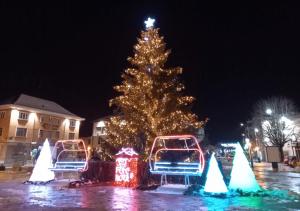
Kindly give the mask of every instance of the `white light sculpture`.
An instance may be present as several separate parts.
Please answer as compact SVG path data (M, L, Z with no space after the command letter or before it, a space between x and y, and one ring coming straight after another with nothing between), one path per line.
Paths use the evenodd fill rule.
M234 190L240 190L244 192L256 192L261 190L261 189L257 182L254 174L252 170L240 144L238 143L236 147L235 155L233 161L233 165L231 173L231 177L229 185L229 189Z
M49 168L52 168L52 157L48 140L46 139L41 150L40 154L34 167L33 171L29 180L29 182L47 182L53 180L54 180L55 176L53 171L49 170Z
M204 189L204 192L215 194L220 194L229 192L224 181L223 176L219 168L217 161L215 157L215 153L213 153L210 160L209 165L208 174L207 172L207 177Z
M152 28L154 25L155 19L153 19L149 17L148 18L145 22L144 20L144 22L146 26L147 30L149 28Z

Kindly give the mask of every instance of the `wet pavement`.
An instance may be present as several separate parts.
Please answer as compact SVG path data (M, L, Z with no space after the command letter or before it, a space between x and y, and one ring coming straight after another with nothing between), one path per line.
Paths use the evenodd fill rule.
M0 210L20 210L24 211L29 210L134 210L223 210L300 210L300 174L289 172L274 172L266 166L262 165L256 165L255 172L258 180L261 186L268 189L277 189L289 191L289 197L282 195L263 197L241 197L219 198L194 196L172 195L167 194L151 193L127 188L106 186L90 187L86 187L74 189L65 188L66 182L55 182L44 186L26 185L22 184L19 180L0 182Z
M270 164L267 164L264 163L260 164L255 164L254 170L256 177L256 178L262 187L266 189L275 189L288 190L292 192L296 193L300 195L300 173L291 172L293 169L286 167L288 166L281 165L279 169L279 172L274 172L272 169ZM300 206L299 209L300 211Z

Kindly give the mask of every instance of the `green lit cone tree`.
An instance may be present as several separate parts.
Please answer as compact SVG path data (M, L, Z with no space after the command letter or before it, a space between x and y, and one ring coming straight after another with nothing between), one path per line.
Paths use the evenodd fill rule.
M209 164L207 175L206 178L207 176L206 182L204 188L204 192L212 194L224 194L228 192L228 190L223 178L223 176L221 172L217 161L215 157L215 153L213 153L210 159Z
M261 188L256 180L255 176L251 168L242 148L240 144L238 142L236 145L235 155L233 161L233 165L231 173L231 177L229 185L229 189L232 190L237 191L241 191L247 193L252 192L256 192L261 190Z
M179 75L182 74L182 68L178 67L174 68L166 68L165 65L171 50L166 50L166 45L163 38L159 34L159 29L149 25L144 32L143 30L137 44L134 47L134 56L127 58L131 65L121 76L123 80L121 85L113 87L120 95L110 100L109 105L119 112L116 115L110 118L107 124L108 141L116 151L122 147L127 146L134 147L145 159L155 137L159 135L166 135L193 132L197 129L203 127L205 121L198 121L198 117L191 110L191 105L194 100L194 97L184 95L183 92L185 88L179 79Z

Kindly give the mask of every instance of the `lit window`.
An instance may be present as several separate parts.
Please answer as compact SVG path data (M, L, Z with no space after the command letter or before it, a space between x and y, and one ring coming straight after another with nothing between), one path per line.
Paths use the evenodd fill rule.
M76 121L74 120L70 120L70 127L75 127L76 125Z
M1 127L0 129L0 136L2 136L2 133L3 129Z
M28 120L28 116L29 116L27 112L19 112L19 119L22 120Z
M26 137L27 129L28 128L17 128L16 135L18 137Z
M69 133L69 139L71 140L75 139L75 133Z
M3 119L5 116L5 111L1 111L0 114L0 119Z

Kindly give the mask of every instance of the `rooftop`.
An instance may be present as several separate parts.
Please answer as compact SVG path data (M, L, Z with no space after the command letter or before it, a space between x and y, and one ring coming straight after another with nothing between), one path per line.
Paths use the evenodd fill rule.
M60 114L62 114L77 117L79 118L80 117L72 113L58 104L52 101L47 100L31 96L23 94L21 94L18 96L12 97L8 99L2 100L0 101L0 105L5 105L10 104L18 106L22 106L29 107L35 109L43 110Z

